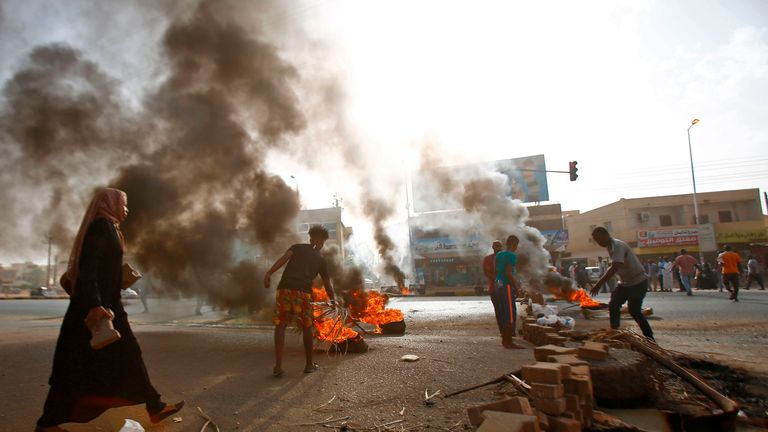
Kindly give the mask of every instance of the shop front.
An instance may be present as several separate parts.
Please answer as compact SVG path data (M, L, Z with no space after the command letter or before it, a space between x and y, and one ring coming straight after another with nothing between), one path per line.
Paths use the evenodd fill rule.
M481 245L486 243L476 236L470 236L464 239L457 239L444 235L439 235L433 232L430 236L419 236L414 239L415 264L416 272L423 281L426 295L459 295L480 294L484 292L486 283L482 268L482 261L485 255L491 252L489 247L486 253Z

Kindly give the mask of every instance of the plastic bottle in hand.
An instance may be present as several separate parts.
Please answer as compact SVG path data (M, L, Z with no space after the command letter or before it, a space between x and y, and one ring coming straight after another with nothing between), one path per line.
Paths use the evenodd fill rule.
M96 350L101 349L113 343L121 338L121 334L113 328L112 320L107 317L102 317L98 324L90 329L92 334L90 342L91 347Z

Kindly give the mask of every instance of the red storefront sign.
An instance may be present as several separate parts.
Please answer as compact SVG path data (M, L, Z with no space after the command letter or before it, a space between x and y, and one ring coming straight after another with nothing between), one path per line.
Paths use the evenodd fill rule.
M654 230L638 231L638 247L678 246L689 245L695 245L698 243L699 233L697 228L686 228L684 229L660 230Z

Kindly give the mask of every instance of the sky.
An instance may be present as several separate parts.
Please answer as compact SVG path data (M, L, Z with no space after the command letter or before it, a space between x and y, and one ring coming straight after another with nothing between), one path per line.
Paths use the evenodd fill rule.
M329 17L328 33L340 50L353 99L355 123L380 145L405 145L426 137L437 140L451 163L502 159L544 153L549 170L567 170L569 161L578 161L579 179L571 183L566 174L549 174L550 198L567 209L588 210L624 198L685 193L692 190L687 134L692 118L702 120L690 131L698 191L768 187L768 104L768 3L757 1L604 2L472 2L392 2L375 7L365 1L339 6L342 12Z
M578 161L579 179L572 183L566 174L548 174L550 200L568 210L586 211L625 198L692 192L687 130L694 118L702 120L689 130L698 192L750 188L768 191L768 63L768 3L758 0L730 1L557 1L535 2L481 1L398 1L306 0L280 3L280 7L252 18L270 32L282 55L296 65L301 76L332 76L344 101L343 121L367 160L367 169L375 183L391 188L398 204L392 224L405 217L405 184L422 163L420 156L426 142L436 148L442 164L455 165L544 154L549 170L567 170L569 161ZM83 50L121 83L122 94L138 107L143 93L163 71L156 46L173 7L138 7L152 2L110 3L0 0L0 81L5 81L35 45L63 41ZM345 222L364 234L367 230L354 200L358 185L330 162L318 165L307 162L313 155L277 151L268 156L268 166L300 191L304 208L329 207L337 194L345 208ZM316 150L323 153L323 134L298 138L316 141Z

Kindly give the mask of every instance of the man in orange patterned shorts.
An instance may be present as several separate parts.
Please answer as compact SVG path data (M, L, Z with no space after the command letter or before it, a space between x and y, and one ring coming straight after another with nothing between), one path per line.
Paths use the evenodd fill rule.
M293 244L284 255L276 261L266 273L264 279L265 288L269 289L271 281L271 275L287 264L277 288L275 313L273 319L275 326L274 338L275 342L275 356L276 360L273 375L280 377L283 373L282 364L285 341L285 332L288 324L294 322L303 330L303 342L306 359L304 373L313 373L320 367L312 361L313 335L313 320L311 302L311 291L313 279L319 274L323 281L324 286L330 300L335 302L335 297L327 270L326 262L319 252L329 236L328 232L323 226L315 225L309 228L310 244Z

